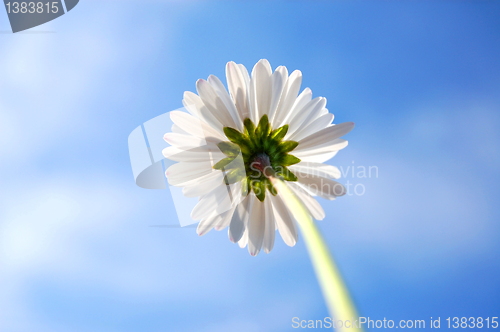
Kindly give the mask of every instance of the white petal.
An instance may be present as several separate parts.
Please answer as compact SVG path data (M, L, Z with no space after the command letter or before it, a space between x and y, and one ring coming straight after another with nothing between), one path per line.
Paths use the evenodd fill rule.
M216 174L221 172L220 170L216 170L212 169L211 172L212 173L208 173L200 177L192 179L192 180L182 183L182 185L178 185L184 187L189 186L189 187L193 186L197 184L201 181L205 181L212 176L213 176L214 172ZM214 190L215 186L211 189Z
M207 141L203 138L196 137L191 135L185 135L176 133L168 132L163 137L166 142L172 146L182 149L186 150L188 149L207 145Z
M243 76L247 86L249 85L250 77L250 76L246 67L242 64L239 64L237 65L241 72Z
M313 176L317 176L333 178L337 179L341 177L341 173L339 169L335 166L329 165L323 163L307 162L301 162L294 165L289 166L289 168L292 172L298 176L299 173L303 177L310 175Z
M232 208L232 202L231 198L229 194L228 187L224 184L215 187L212 191L207 194L200 197L199 201L193 209L191 213L191 217L193 220L197 220L205 218L211 216L215 216L224 213Z
M299 145L296 150L301 150L321 145L332 141L350 132L354 127L354 122L346 122L340 124L331 126L321 130L313 134L308 136L301 140Z
M278 105L283 93L288 75L288 72L285 66L279 66L272 75L272 94L270 107L269 112L269 117L270 123L273 123L274 116L275 116Z
M298 178L298 182L307 187L308 191L315 195L331 200L337 197L345 195L346 193L345 187L341 184L335 181L325 177L317 176L310 175L301 173L295 173Z
M212 75L208 76L208 81L213 88L216 93L233 119L236 126L235 128L241 131L243 128L243 121L240 116L233 101L229 95L223 84L218 77Z
M239 247L242 248L246 247L248 243L248 228L246 228L241 238L238 242Z
M231 199L232 201L232 205L235 206L239 205L247 196L243 196L242 193L242 182L240 181L229 185Z
M186 91L182 102L187 111L194 116L204 121L210 126L216 130L223 136L223 126L221 122L210 112L200 97L192 92Z
M338 151L329 152L323 153L318 154L314 153L314 150L310 150L311 154L304 153L299 157L297 154L296 156L300 158L303 162L312 162L323 163L334 157L338 152ZM344 142L346 142L345 146L347 146L347 141Z
M165 148L162 152L164 157L170 159L174 161L195 162L199 162L210 161L214 164L225 157L223 153L219 151L212 151L209 146L198 147L186 150L182 148L172 146Z
M162 150L162 153L165 158L169 159L177 154L186 151L178 148L174 146L170 146L166 148ZM173 158L172 160L174 160ZM175 161L177 161L176 159Z
M212 191L215 187L223 184L224 174L220 171L214 171L200 178L194 183L185 186L182 190L183 194L187 197L195 197L205 195Z
M196 117L187 113L179 111L170 111L170 117L173 122L184 131L190 134L199 138L203 138L214 137L224 140L226 138L219 131L213 128L203 121Z
M233 215L236 208L236 206L230 209L222 214L220 220L214 227L217 231L219 231L229 226L230 223Z
M247 82L242 71L240 69L236 63L232 62L228 62L226 66L226 77L229 91L233 101L239 114L239 117L244 120L245 118L249 117L248 111L247 90L248 92Z
M299 130L318 118L320 112L326 104L326 98L318 97L308 102L305 106L299 110L299 111L294 117L294 118L288 121L289 125L289 130L287 134L288 138L292 134Z
M306 137L315 133L329 126L332 122L334 118L334 115L330 113L326 113L321 116L306 126L300 128L292 134L290 136L288 139L291 140L299 141Z
M293 217L279 195L275 196L269 195L269 198L273 208L273 212L276 224L279 232L284 242L289 246L293 246L296 244L298 237L297 225Z
M242 119L251 118L251 112L250 106L248 100L249 100L250 82L250 76L247 69L244 65L240 64L238 64L238 68L239 68L245 82L245 85L247 88L246 94L247 98L247 111L245 115L241 117Z
M270 199L264 199L265 219L265 227L263 243L263 248L266 253L269 253L273 248L275 239L276 225L275 225L273 209ZM273 195L268 195L271 196Z
M297 196L302 202L314 219L321 220L325 218L325 213L322 207L317 200L310 195L301 188L296 184L292 182L287 182L287 183Z
M238 242L238 244L240 248L244 248L248 243L248 230L247 223L248 225L248 220L250 213L247 213L244 222L245 226L245 230L241 238ZM250 208L247 209L249 212L253 204L253 201L256 200L255 196L253 195L248 195L249 197L250 202L248 203Z
M196 181L197 179L214 171L210 162L179 162L171 166L166 170L166 174L169 184L175 186L180 186L190 182L191 181Z
M261 59L254 67L252 71L252 77L250 83L250 106L254 113L251 119L252 119L256 124L264 114L268 114L271 100L272 88L272 79L271 81L272 70L270 64L266 59Z
M174 123L171 127L171 131L175 133L186 135L189 135L189 133L185 131L177 125Z
M282 126L292 107L296 100L300 87L302 80L302 74L299 70L295 70L290 76L287 80L283 93L277 108L275 116L273 120L272 127L277 128Z
M250 214L247 227L248 227L248 251L252 256L256 256L259 252L262 246L264 235L265 226L265 222L264 203L255 198Z
M225 127L229 127L236 128L236 124L230 112L227 108L210 83L202 79L199 79L196 84L197 91L199 95L209 112Z
M197 229L197 233L200 237L208 233L211 229L215 228L216 230L220 230L228 226L225 224L229 218L230 221L231 216L234 211L234 209L225 212L219 215L203 219L199 222Z
M333 156L338 151L344 148L348 145L348 141L338 138L331 141L327 141L321 144L309 148L305 148L301 147L300 142L298 147L293 151L293 155L304 161L311 161L322 162L327 160ZM332 154L331 157L324 159L318 156Z
M287 113L284 119L283 118L283 122L289 124L290 126L290 122L302 111L304 107L310 103L312 99L312 92L309 88L305 88L299 95L296 99L291 108ZM319 97L314 100L317 102Z
M206 234L219 222L220 222L221 216L215 216L213 217L204 219L200 221L197 227L197 233L200 237Z
M248 195L236 208L235 213L234 213L230 222L228 232L228 236L231 242L236 242L240 241L241 237L243 236L250 213L250 210L253 204L253 199L252 195Z

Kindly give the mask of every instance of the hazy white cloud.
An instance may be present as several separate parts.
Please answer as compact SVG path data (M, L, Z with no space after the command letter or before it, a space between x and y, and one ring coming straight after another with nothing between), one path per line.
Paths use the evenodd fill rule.
M383 146L373 148L354 146L352 152L346 151L356 160L355 167L377 166L379 177L364 178L352 177L351 173L339 181L362 184L367 192L361 196L346 196L325 204L328 219L319 223L335 241L341 241L348 255L364 252L368 255L378 251L384 258L384 262L399 275L412 279L442 271L459 268L467 259L473 261L490 253L496 248L498 228L494 216L495 212L489 202L491 193L484 180L484 174L494 170L499 154L494 152L500 141L496 128L500 125L500 117L495 113L496 104L477 99L455 108L450 113L448 108L435 106L421 107L403 112L409 115L392 128L393 141L387 142L389 150ZM440 105L439 100L429 104Z
M140 86L128 80L120 79L126 69L133 70L135 63L143 63L161 51L163 56L167 59L169 50L164 48L171 36L166 34L169 24L168 18L165 22L154 20L131 27L130 22L135 7L122 7L117 15L108 15L117 8L110 2L99 4L99 10L84 13L88 9L85 4L80 5L84 14L79 15L71 13L61 18L66 24L54 21L39 27L43 31L54 31L54 33L31 33L1 36L0 44L2 49L9 51L0 53L0 89L3 93L0 97L0 137L3 141L0 145L0 158L4 165L27 162L58 144L64 139L73 139L75 133L92 130L98 122L99 116L107 112L114 102L125 95L140 94ZM89 24L87 14L93 18ZM107 97L106 91L112 92Z
M217 240L207 251L193 229L175 229L165 230L148 227L147 210L152 208L152 202L135 197L121 184L100 176L90 181L61 178L46 178L29 190L13 190L8 199L3 199L7 207L0 216L0 263L2 267L0 308L7 308L1 313L5 316L0 327L15 326L21 322L29 322L39 331L44 321L29 305L32 295L25 291L42 280L59 285L60 289L77 294L84 288L101 289L117 298L156 301L193 301L208 300L218 295L223 286L241 287L243 271L228 273L232 268L232 261L239 252L236 247L222 259L228 243ZM240 296L230 296L217 302L223 307L240 300ZM164 199L166 191L155 191ZM159 213L162 209L155 205L154 210ZM20 329L28 331L33 328Z
M496 169L500 164L500 155L497 151L500 147L500 133L497 129L500 125L500 100L486 99L480 96L469 95L471 96L461 96L450 102L438 100L428 101L427 104L420 105L405 113L410 115L404 120L400 132L406 134L401 137L423 144L420 148L426 148L432 151L440 150L444 158L456 153L459 148L463 151L463 155L459 156L477 164L478 160L482 160L480 164L476 165L475 169Z
M152 273L152 269L175 245L150 241L146 222L140 225L143 231L137 242L129 242L137 234L132 216L139 208L148 209L129 194L130 187L106 176L88 173L77 176L47 174L37 169L32 160L50 153L54 162L58 163L58 156L52 152L60 149L61 143L75 138L75 124L86 125L87 131L103 110L88 107L102 97L102 89L112 77L114 84L123 84L126 89L128 82L116 80L117 71L158 51L151 39L164 38L162 30L152 28L147 21L132 34L125 33L135 10L133 6L123 10L126 16L108 15L116 5L100 3L89 24L88 17L71 14L40 28L46 31L53 31L57 33L2 35L0 59L0 152L2 189L0 193L0 263L2 270L0 277L0 331L67 331L67 327L48 322L32 305L31 287L40 282L55 283L77 293L80 285L101 287L124 297L158 297L174 289L179 294L179 284L167 282L164 268ZM61 23L70 16L73 23ZM107 255L111 254L118 256L114 260ZM122 237L117 237L115 232L121 232ZM138 247L139 243L151 246Z
M14 162L20 158L25 160L43 152L43 147L53 143L72 132L68 122L81 121L89 110L84 107L87 96L92 95L99 86L94 83L102 77L103 69L114 57L111 45L96 33L94 44L100 48L99 57L93 56L85 44L80 43L81 39L67 36L60 38L58 34L27 35L5 41L3 47L9 49L0 59L0 73L2 77L0 88L4 93L0 104L2 116L8 123L2 126L10 128L4 136L10 144L2 144L2 159ZM67 56L73 61L61 61L63 56ZM62 50L66 48L70 51L63 55ZM115 49L115 55L119 51Z

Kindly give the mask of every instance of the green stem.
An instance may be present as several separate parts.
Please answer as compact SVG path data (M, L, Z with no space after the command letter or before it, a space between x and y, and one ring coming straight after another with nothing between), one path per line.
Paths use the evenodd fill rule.
M360 332L364 330L355 326L353 322L359 318L353 302L350 297L349 292L333 259L323 238L311 216L304 204L282 180L275 177L269 177L273 184L298 222L318 280L331 316L336 322L343 321L342 327L338 326L337 331L343 331ZM350 326L344 326L348 320Z

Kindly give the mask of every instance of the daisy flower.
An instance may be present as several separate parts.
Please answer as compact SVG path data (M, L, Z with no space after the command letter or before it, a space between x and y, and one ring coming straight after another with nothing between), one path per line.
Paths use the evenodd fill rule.
M340 178L340 171L335 167L323 163L347 146L347 141L340 138L353 128L353 122L332 125L334 117L326 108L326 99L322 97L313 98L311 90L306 88L300 92L302 74L297 69L289 75L286 67L280 66L273 72L268 61L264 59L255 65L250 75L243 65L230 62L225 66L228 91L218 78L212 75L206 80L199 79L196 84L197 94L185 91L183 104L187 112L174 111L169 114L174 124L170 133L165 134L164 138L171 146L162 151L165 157L177 162L167 169L166 174L170 185L182 187L183 194L188 197L199 197L199 201L192 211L191 216L194 220L200 220L197 231L200 236L213 229L220 230L228 228L229 239L243 248L247 245L250 255L257 255L262 248L267 254L272 250L277 229L286 245L294 246L298 237L298 227L296 217L280 189L282 183L306 209L310 217L320 221L326 216L316 197L332 200L346 193L345 187L332 179Z

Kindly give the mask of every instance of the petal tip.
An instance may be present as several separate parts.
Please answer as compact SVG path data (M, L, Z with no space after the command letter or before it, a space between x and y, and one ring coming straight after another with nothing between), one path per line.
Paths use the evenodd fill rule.
M165 133L167 134L164 134L163 138L168 144L168 138L170 133Z

